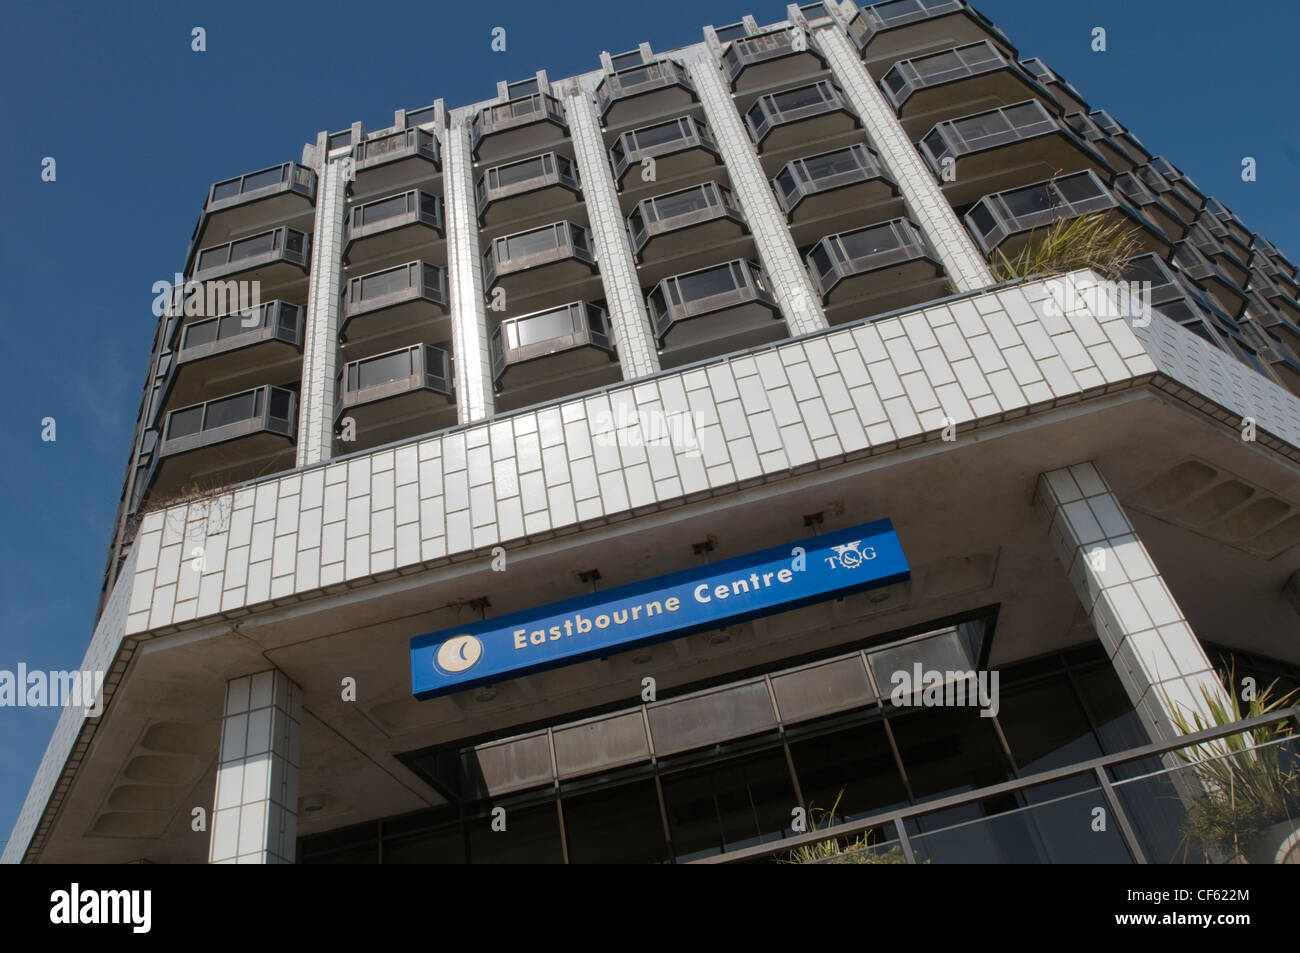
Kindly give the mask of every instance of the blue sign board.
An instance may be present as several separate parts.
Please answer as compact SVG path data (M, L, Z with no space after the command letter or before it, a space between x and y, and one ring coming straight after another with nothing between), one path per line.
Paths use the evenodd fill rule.
M793 543L504 616L416 637L411 642L412 692L420 699L498 681L725 625L909 578L909 568L899 540L888 518Z

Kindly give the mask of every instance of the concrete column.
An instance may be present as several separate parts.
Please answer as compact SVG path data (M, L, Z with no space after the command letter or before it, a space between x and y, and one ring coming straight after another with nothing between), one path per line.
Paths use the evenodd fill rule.
M920 229L938 256L956 290L960 292L978 290L995 284L994 276L965 228L944 196L934 175L924 162L882 92L869 74L850 41L839 25L824 25L815 32L816 42L828 61L837 84L862 121L867 139L900 189L909 216Z
M575 84L566 90L564 104L581 180L582 190L595 245L606 302L624 380L634 379L658 372L661 368L637 274L636 267L594 104L588 91Z
M775 297L791 334L796 336L829 328L824 311L788 229L786 218L780 211L769 181L762 168L754 145L736 109L729 88L713 55L697 49L686 65L704 109L707 122L727 167L733 186L732 193L745 215L763 267L772 284Z
M310 269L310 279L305 326L296 459L296 466L310 465L331 458L333 450L333 412L338 356L338 332L340 319L342 274L341 267L347 184L353 177L353 156L347 155L332 159L324 158L319 168ZM320 155L325 156L326 143L320 143Z
M453 353L458 423L464 424L490 417L495 413L478 223L474 186L474 173L469 123L472 117L461 111L453 117L442 137L442 147L449 295L452 318Z
M296 850L301 708L301 689L280 672L273 669L228 681L226 689L220 756L211 826L209 863L294 863Z
M1230 703L1202 647L1119 502L1093 463L1087 462L1039 475L1036 501L1049 522L1052 543L1129 696L1154 742L1179 737L1172 715L1179 711L1190 722L1197 713L1209 718L1204 692Z

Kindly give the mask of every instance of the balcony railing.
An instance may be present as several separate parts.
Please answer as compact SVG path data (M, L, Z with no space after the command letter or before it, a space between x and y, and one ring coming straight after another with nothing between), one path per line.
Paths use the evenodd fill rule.
M772 180L778 201L785 213L789 216L802 200L812 195L876 179L880 179L894 185L882 168L876 155L864 145L857 143L846 147L789 161Z
M1035 184L986 196L976 203L965 216L965 222L980 244L985 254L989 254L1010 236L1036 229L1060 220L1123 207L1119 201L1092 171L1088 170Z
M768 61L804 52L811 52L811 41L806 32L797 27L783 27L777 29L737 38L728 45L722 55L723 68L732 84L749 67ZM801 42L796 44L796 36L802 36Z
M959 12L967 6L960 0L886 0L882 2L860 7L858 13L849 24L849 31L860 50L865 47L877 33L951 13Z
M548 119L567 130L567 123L562 105L555 97L540 92L536 92L501 104L483 107L473 119L472 130L473 149L477 151L482 140L487 136Z
M717 148L711 135L704 124L690 116L683 116L666 122L631 130L620 135L609 149L610 158L616 180L620 179L630 166L647 158L654 158L667 154L693 148L703 148L717 155Z
M1261 761L1289 766L1300 756L1295 730L1300 729L1300 708L1290 708L1212 728L894 810L842 822L821 829L704 858L698 864L741 863L788 857L803 848L822 848L825 863L1026 863L1107 861L1125 863L1227 863L1240 860L1229 852L1190 845L1182 831L1189 812L1218 776L1241 777ZM1105 831L1080 839L1077 817L1087 815L1094 805L1107 804L1112 822ZM1294 733L1263 742L1256 732L1283 723ZM871 845L843 849L862 838ZM1275 856L1260 859L1268 863L1281 862Z
M493 332L491 340L492 369L495 383L499 386L506 371L510 366L572 348L590 345L609 353L614 352L606 311L589 302L577 301L558 307L503 321Z
M640 253L650 239L656 235L690 226L725 216L743 225L745 218L733 200L730 190L712 181L678 191L639 201L626 221L634 253Z
M775 309L775 301L766 278L756 264L743 259L734 261L667 278L658 283L646 298L652 324L661 345L674 324L679 321L757 301Z
M204 212L210 214L234 206L287 192L297 193L314 202L317 184L316 173L311 169L294 162L287 162L276 166L213 184L210 189Z
M450 355L442 348L426 344L417 344L383 354L349 362L336 375L335 419L349 408L413 391L426 390L449 397L453 394Z
M1152 307L1212 344L1252 365L1242 352L1246 352L1253 356L1254 348L1246 339L1237 323L1211 301L1208 295L1190 279L1185 272L1177 270L1154 254L1147 254L1131 260L1125 268L1124 275L1129 282L1148 282L1151 288L1150 301Z
M653 63L641 64L608 74L597 85L596 94L603 117L616 102L675 85L683 88L694 95L694 87L682 65L672 59L664 59Z
M499 276L571 257L594 267L595 261L590 230L567 220L494 240L483 255L485 287L491 288Z
M1020 66L1044 88L1051 92L1053 96L1066 103L1066 111L1070 112L1087 108L1086 102L1075 87L1052 70L1038 57L1019 60Z
M576 163L555 151L522 160L488 168L476 183L477 212L481 217L491 203L518 194L558 185L570 189L576 193L580 191L580 182Z
M838 90L827 81L819 81L809 85L766 95L760 96L745 115L745 121L753 141L760 146L773 127L833 112L850 112Z
M824 297L841 281L849 277L868 273L917 259L929 257L925 243L918 229L908 219L900 218L891 221L826 237L815 244L807 256L807 265L820 294Z
M1072 135L1036 99L938 123L918 146L937 175L942 173L944 159L954 159L1011 143L1055 133Z
M1019 65L1008 59L989 41L983 40L948 50L895 63L883 77L881 84L887 97L896 110L900 109L915 92L1002 69L1009 69L1032 81Z
M344 322L349 318L405 302L421 299L446 309L448 304L445 272L443 267L418 260L349 280L344 299Z
M355 154L355 170L359 173L376 166L408 158L421 158L427 160L440 170L440 149L437 137L427 130L416 128L406 128L357 143Z
M373 234L408 225L419 223L434 229L441 235L444 230L443 204L441 197L418 190L414 190L388 197L353 207L348 218L347 227L347 239L349 243Z
M159 452L160 458L260 432L271 433L292 439L296 431L296 394L288 389L267 385L243 392L211 400L167 413Z
M308 267L310 250L310 235L295 229L284 226L259 234L199 251L192 278L199 281L233 274L276 262L282 262L299 267L305 272Z
M174 364L182 364L240 348L266 340L275 339L297 347L301 347L304 318L304 308L279 300L275 300L261 305L252 313L233 313L194 322L180 327L180 337Z

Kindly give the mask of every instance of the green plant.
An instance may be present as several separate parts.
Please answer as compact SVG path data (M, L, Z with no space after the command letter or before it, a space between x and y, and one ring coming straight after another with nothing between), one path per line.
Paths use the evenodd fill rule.
M1192 752L1178 750L1178 758L1191 765L1206 792L1194 799L1182 823L1183 834L1201 845L1207 856L1213 848L1235 862L1244 859L1244 846L1272 825L1300 817L1300 767L1285 768L1280 740L1294 734L1286 723L1271 723L1200 745ZM1189 718L1170 703L1175 725L1184 734L1229 726L1288 707L1298 694L1294 691L1274 699L1275 681L1249 701L1244 709L1235 688L1237 683L1234 665L1226 675L1226 697L1203 686L1201 690L1208 717L1197 711Z
M832 838L791 849L789 859L777 862L793 864L820 863L888 864L906 864L906 858L900 846L895 846L887 850L881 850L871 844L875 829L871 829L855 838ZM815 831L829 828L835 823L835 814L844 792L842 787L830 809L820 809L810 806L809 812L811 829Z
M1121 222L1099 213L1089 213L1075 218L1058 220L1040 234L1031 231L1027 246L1011 259L999 250L994 265L995 276L1000 282L1047 274L1059 274L1079 269L1091 269L1107 280L1116 281L1122 279L1125 263L1141 251L1136 230Z

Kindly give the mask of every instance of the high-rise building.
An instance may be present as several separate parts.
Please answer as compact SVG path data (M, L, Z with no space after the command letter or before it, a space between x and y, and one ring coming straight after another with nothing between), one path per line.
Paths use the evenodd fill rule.
M1215 809L1212 766L1178 740L1234 697L1215 672L1300 685L1300 274L1284 254L962 0L895 0L862 7L829 1L785 8L783 20L708 26L693 45L602 54L592 73L502 81L484 103L397 110L390 129L320 132L299 159L211 185L176 288L164 295L96 625L83 669L105 672L100 715L65 709L3 856L10 861L294 862L723 861L826 852L824 828L873 845L838 858L917 861L1224 860L1232 855L1186 822ZM1250 857L1300 860L1294 826L1262 814ZM1071 254L1106 227L1124 240L1120 270ZM1035 258L1050 235L1068 254Z

